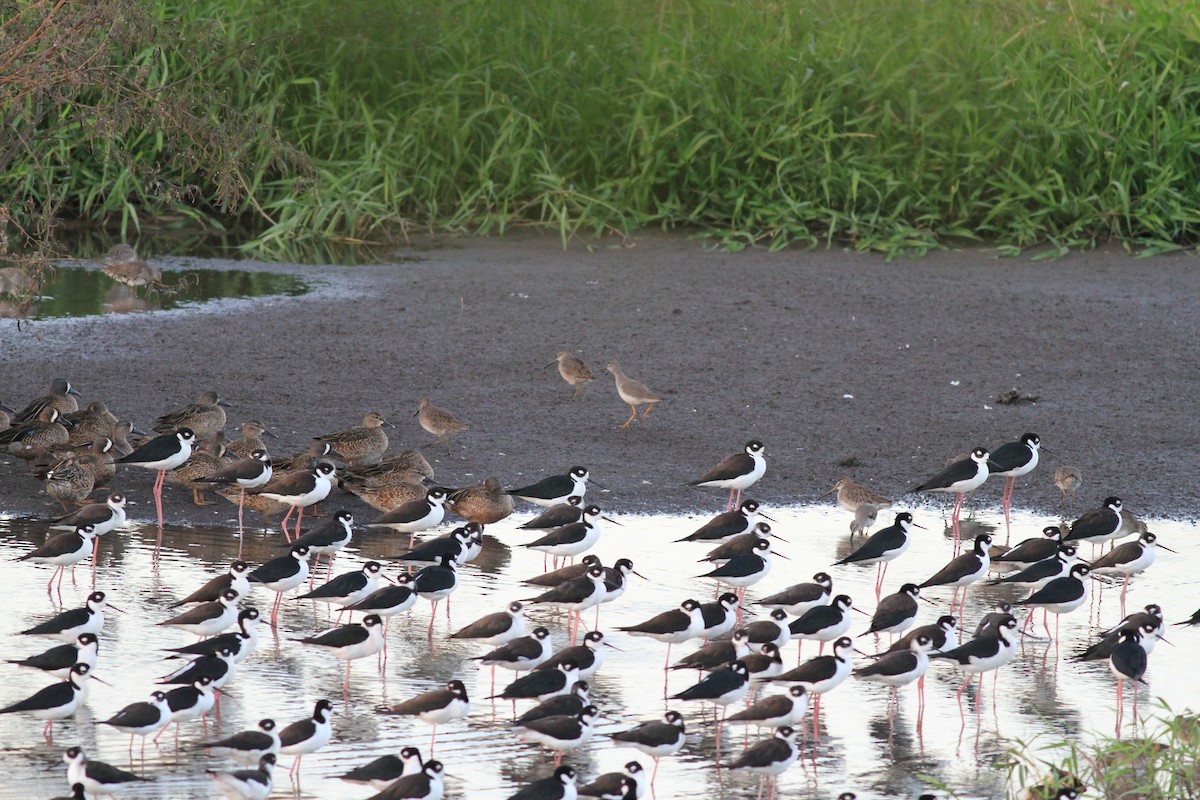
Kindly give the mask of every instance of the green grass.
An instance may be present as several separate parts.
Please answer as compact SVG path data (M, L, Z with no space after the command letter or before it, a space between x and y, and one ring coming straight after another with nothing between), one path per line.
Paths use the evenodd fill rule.
M201 73L235 107L252 109L311 161L311 170L282 163L261 130L229 151L236 190L206 184L199 169L197 197L166 199L201 216L253 226L255 249L282 254L304 240L381 241L417 228L499 234L515 225L542 224L568 237L650 228L702 230L728 247L844 244L889 254L919 253L961 239L989 242L1008 252L1050 243L1050 253L1115 240L1143 252L1195 247L1200 238L1200 10L1185 2L886 0L786 2L759 0L603 0L588 2L303 0L256 5L219 0L182 4L159 1L164 17L204 27L224 45L205 53L147 50L140 56L164 84L208 61ZM158 211L151 193L121 184L125 166L102 151L63 148L54 163L66 212L134 222ZM150 165L163 156L162 140L128 133L119 141ZM9 195L38 188L9 177L1 185Z

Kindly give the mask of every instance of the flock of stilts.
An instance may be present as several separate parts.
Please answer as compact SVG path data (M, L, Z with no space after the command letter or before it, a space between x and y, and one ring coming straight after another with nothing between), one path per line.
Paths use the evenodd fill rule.
M10 454L38 463L48 495L83 507L50 523L59 533L20 559L54 566L47 591L74 565L93 559L99 538L126 525L126 498L114 492L102 504L85 501L121 464L152 470L160 542L165 480L184 482L198 502L214 486L242 512L285 513L281 528L291 545L286 555L253 568L241 559L177 604L191 609L157 624L193 633L200 640L173 652L191 660L160 681L176 687L124 708L103 722L136 740L179 727L219 709L219 694L257 648L260 612L244 603L254 583L276 593L269 624L277 625L282 595L309 582L305 597L364 617L296 641L346 660L343 699L348 699L351 662L386 652L386 621L424 599L435 607L459 587L460 569L480 553L483 529L513 514L517 498L546 509L519 527L546 533L525 546L565 564L525 582L542 592L479 619L451 636L495 648L474 661L495 668L524 673L491 699L539 701L514 721L513 733L556 753L556 771L512 796L521 800L571 800L579 795L637 800L654 784L636 760L583 786L561 757L592 739L599 710L589 700L587 680L604 664L608 643L599 628L599 606L622 596L635 564L624 558L607 568L587 552L601 536L602 511L583 500L592 477L583 467L507 492L496 478L455 490L436 485L428 461L412 450L388 458L387 420L372 411L359 427L315 438L309 451L281 461L269 457L262 424L247 422L240 441L224 441L225 410L215 391L156 420L157 435L112 451L135 431L97 402L80 411L71 385L60 379L48 394L0 420L0 443ZM807 716L815 737L821 699L851 676L897 688L923 681L932 660L956 663L966 674L958 699L972 681L1009 663L1036 610L1057 619L1087 603L1095 574L1129 578L1150 567L1161 544L1114 496L1068 525L1046 527L1044 535L1001 549L983 534L959 555L957 534L962 501L993 475L1007 478L1002 501L1007 518L1015 481L1038 467L1041 441L1030 432L990 453L979 447L914 490L954 493L955 556L921 584L909 583L881 598L888 563L904 554L916 523L904 510L836 565L877 564L876 605L866 633L904 635L869 663L853 667L852 598L835 592L826 572L754 602L769 612L763 620L742 624L744 593L772 571L772 532L756 500L740 498L766 471L765 446L756 439L697 478L692 484L729 490L728 507L683 540L717 545L704 558L714 566L704 576L731 590L706 603L692 599L639 624L616 630L666 643L666 669L707 671L705 678L669 699L718 706L717 750L724 722L770 728L773 732L729 761L728 768L760 775L759 794L797 761ZM107 610L115 610L104 591L93 591L83 608L66 611L22 632L62 640L63 645L15 663L62 679L0 713L23 712L46 721L45 734L85 702ZM247 769L211 772L214 786L230 798L267 798L278 754L293 756L293 780L303 758L331 741L333 703L322 698L310 716L277 730L274 721L201 746L249 765ZM408 536L407 563L424 567L386 584L376 560L316 586L313 560L345 549L354 536L354 517L343 510L304 532L302 515L340 486L384 512L365 527ZM1144 683L1148 656L1165 631L1162 610L1153 604L1125 618L1078 658L1108 660L1120 694L1123 682ZM378 799L440 800L445 766L408 748L350 771L342 777L379 788ZM1015 571L992 581L1029 588L1024 624L1002 603L960 642L965 591L1001 567ZM683 749L687 734L683 712L674 710L610 737L658 761ZM432 757L438 726L466 718L472 709L463 681L392 705L388 713L417 717L433 726ZM143 778L88 758L80 747L63 753L74 798L113 793ZM868 532L891 500L844 478L830 491L853 516L851 536ZM525 628L528 607L566 610L572 646L553 654L548 627ZM950 615L914 629L921 591L933 587L953 587ZM452 415L422 399L417 420L441 442L466 427ZM609 366L635 421L638 405L657 403L659 396L625 376L614 360ZM822 652L785 671L780 650L793 639L818 641ZM561 351L555 361L576 395L591 377L573 355ZM1100 545L1128 535L1138 537L1085 564L1078 556L1081 543ZM441 525L450 511L467 523L413 548L415 537ZM1079 485L1079 471L1063 468L1054 478L1065 496ZM671 646L697 639L707 642L672 665ZM1049 789L1045 797L1074 798L1081 787L1071 782ZM595 612L595 629L578 635L584 612ZM786 692L758 697L758 688L782 684ZM725 718L725 709L744 700L747 707Z

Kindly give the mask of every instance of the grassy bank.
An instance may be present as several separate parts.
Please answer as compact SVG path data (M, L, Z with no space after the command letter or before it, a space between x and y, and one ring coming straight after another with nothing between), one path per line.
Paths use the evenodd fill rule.
M245 8L231 0L187 4L161 3L163 17L202 27L216 42L206 53L147 50L142 57L161 68L164 85L204 61L200 74L234 107L252 109L312 163L286 162L261 132L237 151L235 193L199 182L195 196L167 199L224 220L249 219L268 253L309 237L381 240L417 226L491 233L531 222L553 226L566 234L700 226L732 246L840 243L890 253L922 251L952 238L982 239L1013 249L1049 242L1063 249L1113 239L1155 250L1195 246L1200 223L1200 104L1200 14L1192 4L1156 0L969 3L947 0L818 1L704 0L650 4L633 0L569 3L313 0ZM140 186L113 193L124 165L93 151L90 170L73 171L78 155L64 154L64 212L94 217L153 213L154 193ZM162 143L130 137L140 160L159 158Z

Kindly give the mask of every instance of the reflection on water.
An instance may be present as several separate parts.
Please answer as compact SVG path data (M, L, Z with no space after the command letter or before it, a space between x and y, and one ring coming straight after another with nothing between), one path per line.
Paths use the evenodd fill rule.
M43 284L38 297L24 314L31 318L40 319L172 309L221 298L241 298L274 295L299 296L309 291L309 286L295 275L235 270L198 269L183 271L164 271L163 286L156 288L143 287L133 288L117 283L100 271L74 267L59 267L50 272ZM10 316L18 310L12 303L0 307L0 316Z
M449 797L502 798L550 770L552 759L508 733L512 706L490 703L490 673L467 660L485 648L445 637L477 617L535 593L518 580L542 571L542 555L519 547L535 535L516 530L522 515L489 528L484 553L465 572L447 619L441 603L431 644L425 636L430 604L424 601L391 622L387 665L382 678L373 658L353 664L348 706L341 703L342 663L289 640L324 628L332 620L327 609L314 603L286 601L277 638L269 634L227 690L217 734L231 734L268 715L284 723L306 717L317 697L330 696L338 704L333 743L305 759L298 797L366 798L374 791L335 779L344 770L412 744L428 749L430 728L419 721L375 714L375 709L460 677L474 702L469 721L440 726L436 755L447 764ZM816 745L805 743L802 760L781 778L782 797L823 798L854 790L862 800L915 797L932 779L953 788L959 797L998 797L1004 792L998 761L1020 741L1046 744L1113 731L1115 688L1105 662L1077 665L1065 661L1096 629L1119 619L1118 591L1110 588L1102 598L1063 620L1061 644L1028 639L1013 664L1001 671L995 695L991 678L964 693L964 718L954 700L963 676L943 663L931 667L923 723L919 727L916 691L905 689L889 726L887 689L850 680L824 698ZM101 545L97 582L127 614L109 614L97 674L115 686L93 685L89 706L57 730L53 748L40 740L41 723L18 715L0 717L1 797L51 797L66 790L61 748L80 742L94 757L128 768L127 737L93 723L146 696L168 666L155 657L156 648L186 644L192 637L152 626L170 615L168 604L226 567L237 546L234 529L168 529L160 559L153 560L153 526L105 536ZM701 525L702 518L625 516L622 527L608 527L595 551L608 563L627 556L650 581L635 580L623 597L602 609L600 625L616 648L593 682L593 700L603 714L593 743L566 758L585 776L619 768L636 753L614 747L605 734L664 713L663 645L614 632L692 597L707 599L713 587L694 576L705 570L693 561L709 549L701 545L671 543ZM749 600L828 570L861 609L872 611L875 568L828 567L848 551L844 513L827 508L770 509L784 556ZM5 588L0 626L9 658L26 657L54 642L11 635L56 610L44 589L50 571L12 560L45 537L43 524L0 519L0 580ZM675 703L688 722L689 741L681 755L663 760L656 783L658 797L749 797L756 779L715 768L715 731L711 706ZM1159 601L1172 622L1187 618L1199 603L1191 567L1200 557L1195 525L1155 520L1150 527L1181 555L1163 554L1147 576L1133 580L1128 609ZM128 793L129 797L184 798L212 796L203 770L229 764L188 748L201 738L198 723L189 724L177 753L169 735L147 748L146 762L132 765L156 781ZM1159 645L1150 659L1151 693L1179 711L1195 700L1190 667L1200 653L1195 630L1174 628L1175 647ZM917 509L918 531L910 550L890 567L884 592L927 577L951 557L938 511ZM334 574L354 569L365 560L399 553L399 540L369 533L336 559ZM4 665L0 703L15 702L49 682L36 673ZM967 627L995 601L1022 596L1015 590L1000 587L970 590ZM283 553L277 532L248 535L244 557L254 564ZM64 587L62 606L78 607L90 589L90 574L83 567ZM734 731L722 737L721 765L763 733ZM1047 520L1020 513L1014 517L1014 538L1037 535ZM535 610L530 619L553 628L556 648L565 646L564 618ZM928 591L942 608L922 605L922 623L943 613L949 591ZM695 682L695 673L677 671L668 677L672 695ZM141 522L153 521L148 496L130 515ZM282 757L277 793L287 794L289 757ZM262 588L252 590L252 601L264 609L274 596ZM869 652L888 643L864 637L856 645ZM1000 515L983 510L974 521L993 526ZM796 662L795 644L785 649L785 664ZM867 619L856 616L852 634L865 628ZM680 657L695 648L687 644L671 651ZM501 669L498 685L512 678Z

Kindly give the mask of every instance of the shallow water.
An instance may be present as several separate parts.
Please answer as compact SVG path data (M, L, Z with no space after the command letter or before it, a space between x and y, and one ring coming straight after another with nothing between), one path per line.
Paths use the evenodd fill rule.
M103 314L165 310L188 307L216 299L260 297L272 295L299 296L309 292L309 286L296 275L256 271L203 269L164 271L162 289L133 288L116 282L100 271L76 267L58 267L49 274L38 297L28 311L28 316L35 319L91 316Z
M430 727L416 720L375 714L374 709L461 677L473 701L470 719L440 727L436 756L447 764L449 797L506 798L528 779L549 774L552 759L507 733L511 704L490 702L490 675L464 659L484 653L484 646L448 642L447 634L510 601L536 594L517 582L542 570L542 555L518 546L535 538L514 528L528 513L490 527L484 554L466 569L447 618L439 605L432 644L424 636L431 609L425 601L391 623L385 677L371 658L354 663L348 705L341 702L342 663L289 640L319 630L329 621L325 608L308 602L286 603L277 639L266 632L257 654L244 664L222 703L223 717L210 734L230 735L269 715L284 725L308 715L316 698L329 697L337 703L333 743L305 759L296 797L367 798L374 790L336 780L341 772L412 743L428 751ZM1109 588L1101 599L1063 619L1060 644L1028 640L1014 663L1002 670L993 711L989 679L982 708L971 699L962 718L954 698L962 677L943 662L930 668L924 724L918 729L915 686L902 691L890 738L885 688L849 680L824 698L818 746L804 745L803 759L781 778L781 797L827 798L849 789L865 800L914 797L934 779L965 797L1001 797L1004 773L995 764L1019 741L1045 744L1114 731L1115 685L1105 663L1078 665L1064 661L1101 625L1113 624L1120 616L1117 590ZM48 797L66 793L62 748L82 743L91 757L129 768L128 738L94 723L152 692L154 680L169 671L154 650L193 641L188 634L153 627L171 614L165 606L226 567L238 545L233 529L168 529L160 558L155 561L153 525L103 537L96 582L126 614L109 614L96 673L114 686L93 685L88 707L57 728L53 747L40 740L41 722L19 715L0 716L0 798ZM701 525L705 517L621 516L622 527L607 526L595 552L607 563L628 556L650 582L635 579L623 598L602 608L601 629L608 632L677 606L685 597L712 598L712 582L693 577L707 570L694 562L709 549L701 544L672 543ZM660 717L664 710L663 644L614 632L607 637L617 648L591 683L603 719L592 742L566 758L587 778L644 756L616 746L604 735L640 720ZM867 612L874 609L874 568L828 567L848 550L847 515L834 507L770 509L784 556L748 600L824 571ZM12 635L60 608L45 593L49 569L12 561L44 537L44 525L0 518L0 581L7 588L0 623L8 658L26 657L56 642ZM757 779L715 769L712 706L671 702L687 719L690 740L681 754L663 760L656 782L657 797L753 797ZM1149 527L1181 555L1161 554L1158 564L1130 586L1128 610L1159 601L1171 622L1187 618L1199 603L1192 566L1200 561L1200 541L1195 523L1153 519ZM203 770L231 765L188 746L202 739L199 722L185 726L178 752L169 733L132 767L156 781L122 797L186 798L215 796ZM1200 653L1195 630L1176 627L1150 657L1150 693L1180 711L1196 699L1190 669ZM885 592L928 576L951 557L939 510L918 507L915 521L927 527L889 571ZM400 552L400 541L369 533L336 559L334 574L354 569L365 559ZM0 704L15 702L51 681L32 671L4 665ZM245 558L255 564L280 553L278 531L248 534ZM970 592L966 621L969 628L992 602L1018 594L999 587ZM90 588L89 573L81 566L75 587L66 581L60 607L80 606ZM563 618L533 610L528 628L548 623L557 649L567 643ZM1013 541L1037 534L1047 519L1016 513L1012 527ZM729 763L747 739L738 731L723 736L720 763ZM976 524L1004 526L998 511L985 509L963 527L968 536ZM930 591L940 608L922 604L921 624L943 612L950 591ZM693 684L695 672L670 673L671 695ZM290 758L282 756L275 794L287 794ZM153 504L143 503L130 513L136 521L153 520ZM274 594L258 587L250 599L267 610ZM696 648L691 643L671 649L673 660ZM796 662L796 643L785 649L785 665ZM179 492L168 492L167 507L185 501ZM866 618L857 615L851 634L866 629ZM856 644L871 652L877 643L865 637ZM497 692L512 674L499 670Z

